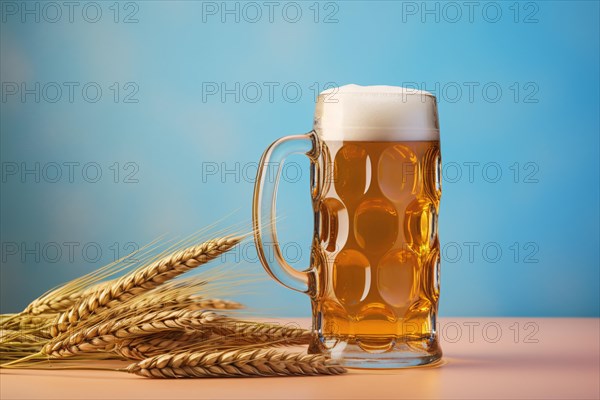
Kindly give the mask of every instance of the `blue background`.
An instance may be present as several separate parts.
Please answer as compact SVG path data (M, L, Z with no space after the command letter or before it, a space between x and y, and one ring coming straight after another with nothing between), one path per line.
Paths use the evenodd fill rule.
M147 1L119 4L119 22L114 22L113 2L99 3L103 16L94 24L82 17L83 1L69 22L66 7L57 23L19 14L3 5L1 33L1 157L4 173L1 194L1 230L3 249L1 272L1 312L16 311L47 289L113 260L113 242L124 252L129 241L142 245L161 235L184 237L228 215L219 225L249 230L255 165L264 149L279 136L310 131L316 93L329 83L406 85L413 82L439 96L444 172L440 233L443 249L441 314L456 316L599 316L599 3L594 1L519 2L512 2L478 3L471 20L464 5L460 16L445 3L426 3L440 14L422 14L422 2L311 2L280 2L269 22L268 9L259 2L263 15L254 23L255 11L238 2L239 16L222 14L223 3ZM282 182L278 205L283 217L279 225L282 242L299 246L302 256L292 264L298 268L307 266L312 224L308 185L308 162L299 155L289 160L302 167L301 179ZM267 279L248 244L242 261L228 260L236 269L262 278L231 297L244 301L255 310L275 315L308 316L310 300ZM103 176L97 183L88 183L77 168L73 184L65 176L58 182L6 174L10 166L37 163L43 166L55 162L99 163ZM7 93L9 83L79 82L72 104L66 92L53 104L54 92L41 93L40 101ZM79 241L74 257L36 256L6 251L11 244L30 246ZM233 88L240 84L239 98L208 94L205 89L213 83ZM81 87L95 81L104 92L95 104L82 98ZM92 263L81 255L81 245L97 243L103 255ZM214 167L238 170L239 174L203 175L203 168ZM126 162L135 163L137 183L125 183ZM117 161L121 172L115 184L110 166ZM273 99L269 98L264 82L276 82ZM133 88L137 88L136 103L123 102ZM121 89L116 103L110 86L116 81ZM466 163L478 162L471 180ZM133 12L137 22L124 23L122 18ZM298 6L303 13L298 22L292 23ZM471 258L467 242L478 243ZM259 97L254 90L257 85L264 89ZM503 14L493 23L497 8ZM476 88L470 98L467 84ZM494 182L498 166L502 176ZM494 249L503 251L497 261Z

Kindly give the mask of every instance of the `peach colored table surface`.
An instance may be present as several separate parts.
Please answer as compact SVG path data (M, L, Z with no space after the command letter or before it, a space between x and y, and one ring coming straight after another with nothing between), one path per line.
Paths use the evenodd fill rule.
M436 367L418 368L399 370L350 370L348 374L340 376L306 377L155 380L147 379L119 372L70 370L0 370L0 399L184 399L199 398L222 399L404 399L438 398L447 399L600 399L600 319L488 318L442 318L439 326L444 354L444 362ZM300 325L307 326L309 320L300 320Z

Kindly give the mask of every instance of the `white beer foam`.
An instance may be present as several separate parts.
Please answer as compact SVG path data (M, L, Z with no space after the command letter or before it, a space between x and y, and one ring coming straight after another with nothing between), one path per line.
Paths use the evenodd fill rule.
M315 114L314 129L323 140L372 141L416 141L439 140L439 126L435 96L428 92L410 88L387 86L361 86L352 84L325 90L318 96Z

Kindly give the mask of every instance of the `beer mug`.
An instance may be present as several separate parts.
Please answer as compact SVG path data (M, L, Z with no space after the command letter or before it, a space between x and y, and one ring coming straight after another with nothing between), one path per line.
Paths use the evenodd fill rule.
M256 247L262 264L271 277L288 288L308 294L312 305L312 340L308 352L325 354L345 366L363 368L395 368L427 364L440 359L442 354L436 330L436 323L440 285L440 250L437 221L441 191L441 162L436 97L427 92L397 87L348 85L323 91L317 100L313 131L307 134L288 136L275 141L264 153L259 164L253 203L253 222ZM305 271L296 270L285 261L277 240L275 203L279 177L285 157L295 153L304 153L311 161L311 189L314 214L314 229L310 265ZM279 173L267 179L268 165L277 166ZM264 243L272 244L272 257L266 257Z

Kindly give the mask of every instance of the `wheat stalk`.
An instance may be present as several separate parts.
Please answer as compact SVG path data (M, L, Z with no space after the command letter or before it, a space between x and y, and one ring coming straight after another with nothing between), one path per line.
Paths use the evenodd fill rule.
M130 268L131 254L99 269L61 285L45 293L34 300L22 311L16 314L0 315L0 329L18 327L23 330L34 331L40 330L40 327L31 326L27 326L27 321L33 317L38 317L46 318L51 317L55 318L58 313L68 310L70 308L83 298L98 290L103 284L110 284L106 282L97 283L111 276L120 271ZM148 259L155 242L153 242L136 251L137 261L142 262Z
M262 323L247 321L230 320L210 327L211 330L230 342L238 344L244 343L267 344L271 342L279 344L290 345L301 345L308 344L311 336L310 331L291 326Z
M52 292L45 296L37 299L32 302L24 309L23 314L28 314L36 316L42 314L57 314L68 310L83 298L87 297L101 288L101 287L107 283L100 283L102 284L95 285L86 289L64 294Z
M185 310L175 311L165 311L151 312L121 319L112 319L92 327L71 333L67 332L49 341L43 348L41 354L54 358L63 358L72 356L83 352L112 351L120 340L154 333L171 331L202 330L210 323L216 323L227 319L226 317L220 316L210 311L189 311Z
M46 314L34 315L24 314L15 317L9 321L5 322L2 327L2 329L9 330L13 330L22 332L25 331L39 328L47 325L50 320L56 316L53 314L48 315Z
M213 310L232 310L243 309L244 305L238 302L228 300L218 299L207 299L200 296L195 297L195 299L193 295L190 299L189 303L184 302L178 303L188 309Z
M120 317L125 314L144 312L148 310L186 310L190 311L201 310L226 310L240 309L245 307L239 302L217 299L206 299L199 295L185 294L177 294L176 288L162 294L154 295L154 291L149 292L149 295L139 301L128 301L119 306L103 312L97 316L103 320L107 320ZM96 323L96 319L92 319L87 322ZM89 323L84 324L89 326Z
M92 314L97 314L107 309L117 306L135 296L153 289L163 283L200 265L204 264L229 250L243 239L242 237L226 237L207 241L201 244L176 253L130 273L119 279L115 282L90 295L79 302L68 311L64 312L57 318L56 322L50 329L51 336L55 337L84 320Z
M203 331L189 333L184 331L180 332L163 332L156 334L120 340L114 350L115 353L120 355L125 358L135 360L141 360L168 352L184 348L192 343L202 342L206 341L209 334Z
M257 350L240 350L213 352L188 352L155 356L133 364L126 368L127 372L142 376L153 378L190 378L215 377L283 376L304 375L330 375L343 373L347 371L340 366L329 364L323 355L310 355L298 353L289 353L272 350L259 349Z
M20 313L14 316L21 316L25 314L35 315L44 314L59 313L68 310L83 298L98 290L104 285L110 284L110 282L100 282L108 277L112 276L118 272L131 267L131 261L143 262L149 258L157 242L154 241L130 254L99 269L61 285L56 288L45 293L34 300Z
M226 309L230 310L243 308L242 304L232 301L216 299L204 298L204 294L211 291L205 289L210 282L211 277L209 276L201 280L196 277L194 278L180 279L167 282L152 290L140 294L109 309L93 315L82 321L77 325L77 329L80 330L106 321L114 318L119 319L126 315L145 313L149 311L168 310L207 310ZM196 293L202 289L203 294L201 297Z
M3 316L0 320L0 356L4 363L0 367L13 368L17 365L36 368L41 360L53 359L66 364L65 369L83 367L76 364L72 366L66 360L136 359L141 360L122 371L155 378L195 377L270 376L337 374L346 372L341 366L330 364L326 356L287 353L266 348L271 346L307 344L311 335L308 331L294 327L237 320L207 310L236 309L243 307L240 303L212 298L212 291L199 288L207 283L206 278L199 280L165 282L219 256L240 242L242 237L225 237L206 242L152 262L117 279L92 286L113 273L107 273L106 268L66 284L33 301L21 313Z
M94 318L90 318L77 326L77 330L82 330L108 321L121 319L125 316L130 315L138 315L152 311L195 311L202 310L206 311L210 310L239 309L243 308L242 304L237 302L217 299L205 299L200 296L194 295L178 295L174 289L173 291L166 292L162 295L154 296L154 291L150 291L147 297L139 301L127 301L120 305L99 314Z
M231 320L221 323L207 325L206 330L191 334L187 331L162 333L125 339L117 343L114 351L126 358L135 359L143 359L176 350L187 351L221 350L244 347L258 346L262 348L276 346L304 345L309 343L310 332L299 328L252 322Z

